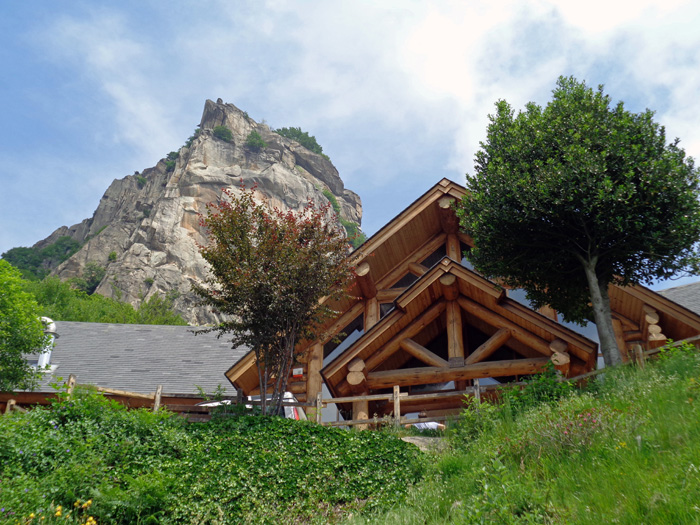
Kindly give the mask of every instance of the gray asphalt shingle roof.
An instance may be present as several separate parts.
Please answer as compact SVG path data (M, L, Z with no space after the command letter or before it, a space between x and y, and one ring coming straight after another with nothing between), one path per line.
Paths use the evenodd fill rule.
M158 384L163 384L163 394L197 394L197 384L210 394L220 384L226 388L226 394L231 395L236 392L223 373L247 352L247 348L231 349L231 343L224 337L217 339L216 333L194 335L195 327L68 322L56 321L58 335L52 354L50 364L57 365L54 371L46 376L41 385L48 385L57 375L66 380L70 374L75 374L78 383L88 384L142 393L154 392Z
M658 291L658 293L680 305L700 315L700 282L699 282L689 284Z

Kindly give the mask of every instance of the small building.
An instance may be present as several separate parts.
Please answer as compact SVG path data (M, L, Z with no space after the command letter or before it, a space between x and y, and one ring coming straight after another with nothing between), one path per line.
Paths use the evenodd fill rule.
M296 377L290 377L288 389L302 401L313 401L324 386L331 396L344 398L389 393L397 385L406 396L401 399L402 414L426 410L430 416L458 411L462 405L463 391L477 379L494 384L507 383L538 372L550 361L566 376L576 376L595 369L598 344L557 321L557 312L548 307L536 312L509 296L516 294L476 273L462 254L473 247L472 239L460 231L452 205L463 198L467 189L445 178L420 197L350 255L357 274L350 296L330 306L339 314L326 322L320 339L301 345L297 350ZM700 334L700 315L642 286L611 286L609 291L617 341L625 361L633 344L648 348L661 345L668 337L677 340ZM254 352L247 353L225 373L230 382L246 395L260 395ZM341 407L346 418L359 419L388 414L394 405L381 401L342 402ZM428 392L439 392L440 396L416 397Z

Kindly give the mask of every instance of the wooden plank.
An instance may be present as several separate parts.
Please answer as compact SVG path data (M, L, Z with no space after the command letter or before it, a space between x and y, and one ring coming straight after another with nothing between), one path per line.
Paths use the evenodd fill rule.
M358 301L329 327L316 342L318 343L325 344L339 333L349 324L357 318L360 314L364 312L364 301Z
M155 394L144 394L103 387L92 387L89 385L75 385L78 386L82 386L90 388L93 388L98 391L109 394L114 395L139 399L155 400Z
M511 337L511 331L506 328L501 328L494 333L488 340L481 345L465 359L465 365L473 364L482 361L491 355L508 341Z
M393 400L393 393L391 394L373 394L360 396L356 396L336 397L322 400L324 404L329 404L333 403L337 404L350 403L355 401L359 399L370 401L376 401ZM400 396L402 397L406 397L410 394L406 393L401 393Z
M383 303L392 302L403 293L407 290L407 286L402 288L393 288L378 290L376 298L379 303Z
M401 341L407 338L411 338L423 330L428 325L434 321L446 308L446 303L443 301L439 301L415 319L407 326L386 343L382 349L371 356L366 362L368 370L372 370L378 366L385 360L400 348Z
M397 370L370 372L367 379L370 390L388 388L394 385L407 386L438 383L457 380L518 375L529 375L541 371L545 364L550 362L549 358L534 358L476 363L455 368L433 367L414 368Z
M400 344L401 348L423 362L431 366L444 367L448 367L449 363L431 351L409 338L405 338Z

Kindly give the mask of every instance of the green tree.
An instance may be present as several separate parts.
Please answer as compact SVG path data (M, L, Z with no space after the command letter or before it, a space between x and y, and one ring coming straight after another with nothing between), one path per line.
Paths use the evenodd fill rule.
M267 147L267 143L264 141L259 133L255 131L251 131L248 135L246 139L246 143L245 143L247 147L254 151L258 151L263 148Z
M323 148L318 143L315 136L310 136L308 132L302 131L300 127L288 127L290 128L283 127L274 131L282 136L294 140L309 150L323 156L328 159L327 155L323 154Z
M0 392L10 391L14 389L31 389L37 384L38 374L25 360L25 355L42 350L46 340L39 314L39 308L33 297L22 289L22 280L20 271L13 267L6 261L0 259Z
M226 126L221 125L213 128L213 133L214 137L218 138L226 142L230 142L233 137L232 131ZM198 135L197 129L194 136Z
M211 267L211 275L203 286L195 286L194 290L204 302L226 315L227 319L208 331L217 331L221 334L231 334L233 347L244 345L255 351L262 393L272 389L272 400L262 406L263 413L278 413L294 358L295 346L301 339L312 340L316 337L319 323L331 313L327 303L319 302L323 296L338 297L345 293L350 274L345 238L336 223L326 222L327 207L316 209L310 202L301 213L270 210L265 203L257 203L253 198L254 189L243 191L238 195L226 190L220 204L210 204L203 222L209 234L210 244L199 250Z
M458 210L463 228L473 237L476 247L469 256L477 268L488 276L502 278L508 285L524 288L535 306L550 304L568 320L594 319L606 365L615 365L621 361L613 333L608 292L608 284L646 283L698 268L697 243L700 236L699 173L676 140L667 145L664 128L653 121L653 112L649 110L636 114L626 110L621 101L614 106L601 85L596 91L575 79L560 77L552 99L544 109L531 102L517 116L506 101L497 102L495 115L491 115L486 138L475 158L476 176L467 180L468 193Z
M93 261L89 261L85 266L81 277L73 278L72 281L73 285L78 289L88 294L93 294L106 274L106 270L104 267Z

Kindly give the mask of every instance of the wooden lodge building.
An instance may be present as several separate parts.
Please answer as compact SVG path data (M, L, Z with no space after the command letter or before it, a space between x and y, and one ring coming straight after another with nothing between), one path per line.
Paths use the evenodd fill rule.
M475 379L490 378L489 383L507 383L537 372L550 361L566 376L580 375L596 368L598 344L557 322L557 314L550 307L537 312L511 298L508 291L479 275L461 255L473 245L471 238L458 230L458 221L451 205L465 196L465 188L444 178L351 254L357 273L350 297L332 306L338 315L327 322L322 338L298 348L297 374L289 379L288 388L301 401L313 401L325 384L332 397L349 397L390 393L396 384L407 395L401 399L402 414L424 410L434 416L460 410L462 393ZM629 350L636 343L648 348L661 345L667 338L678 340L700 334L700 316L643 286L611 287L610 294L616 337L625 361ZM254 352L249 352L225 373L230 382L245 395L260 395ZM390 413L394 405L385 401L355 401L340 405L346 419L365 419ZM411 400L412 395L441 391L432 399Z

